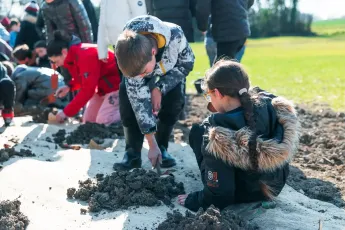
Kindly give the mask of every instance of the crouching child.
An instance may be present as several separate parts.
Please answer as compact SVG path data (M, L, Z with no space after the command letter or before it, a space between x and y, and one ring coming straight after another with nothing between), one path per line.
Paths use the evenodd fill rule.
M184 106L184 86L185 78L193 68L194 62L194 55L181 28L175 24L164 22L155 17L146 15L137 17L128 22L125 27L123 32L119 37L115 49L118 65L124 76L120 85L119 95L120 101L120 112L125 134L126 144L126 151L122 162L114 164L114 169L120 168L124 169L128 169L141 167L141 153L144 137L148 140L149 148L148 156L153 166L156 166L157 158L161 163L161 167L171 167L176 165L175 159L167 152L169 139L170 135L177 120Z
M14 109L15 88L15 86L13 82L9 76L7 74L7 70L5 66L0 62L0 102L3 106L3 108L1 112L2 118L3 116L5 126L9 126L13 125Z
M201 207L205 209L212 204L221 209L233 204L270 200L277 196L285 185L289 172L289 163L298 146L299 134L299 124L293 104L284 98L275 96L257 88L250 89L249 78L242 66L237 62L220 60L207 72L203 86L209 106L215 113L204 120L201 125L196 124L192 127L189 137L190 145L195 155L201 174L202 181L204 185L204 189L185 195L180 195L178 199L179 203L192 211L196 211Z

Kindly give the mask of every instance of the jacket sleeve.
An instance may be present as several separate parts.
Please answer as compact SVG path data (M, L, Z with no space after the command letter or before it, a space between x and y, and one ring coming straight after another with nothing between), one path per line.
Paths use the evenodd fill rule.
M140 129L143 134L152 133L156 131L156 119L152 111L151 96L150 90L145 78L137 77L139 78L135 78L125 79L126 87L127 94L135 115Z
M70 7L72 15L77 26L79 31L80 37L83 43L91 43L93 42L93 38L91 24L84 6L80 0L69 0L70 4Z
M44 21L45 26L46 40L48 42L53 39L54 28L53 30L54 26L55 28L54 24L47 16L43 10L42 13L42 14Z
M154 15L153 12L154 14L153 9L153 5L152 0L145 0L146 10L147 8L147 14L152 15Z
M83 77L83 82L79 92L69 104L65 107L64 112L66 116L71 117L77 114L80 109L85 106L88 101L92 98L95 93L98 83L100 76L100 63L96 58L96 61L90 61L91 57L93 60L94 58L87 55L80 55L80 60L77 62L82 63L78 66L79 70L80 77Z
M28 83L25 77L21 76L16 76L12 78L15 84L16 90L16 98L14 102L23 104L25 100L25 96L28 89Z
M221 209L229 205L234 203L235 195L235 179L234 168L225 164L222 160L214 158L215 157L205 154L204 157L205 170L203 175L204 179L204 189L200 191L194 192L189 194L185 202L185 207L193 211L197 211L201 207L204 209L208 208L212 204Z
M208 20L209 16L211 13L211 0L197 0L196 7L195 15L197 22L198 29L203 32L206 31L207 31L208 25Z
M192 50L187 41L186 37L185 37L182 32L181 36L178 36L169 44L170 48L177 47L178 51L176 52L170 52L172 55L168 58L171 60L176 60L175 66L163 76L160 79L156 84L156 85L161 91L163 95L164 95L175 87L181 82L183 82L188 74L192 71L194 64L194 60L195 58Z
M39 12L36 23L36 30L41 39L44 39L44 32L43 32L45 28L44 29L45 25L43 17L42 10L39 10Z
M0 30L0 39L1 37L4 41L9 42L10 40L10 35L8 31L1 25Z
M98 26L98 22L96 16L96 14L94 6L90 0L82 0L82 2L84 6L91 24L92 31L93 35L93 42L97 42Z
M98 37L97 41L98 57L99 59L103 59L107 58L108 54L108 46L109 42L108 39L108 35L105 30L105 10L104 8L106 7L104 1L101 2L100 11L100 20L98 30Z
M29 32L30 35L31 33L32 32L27 31L26 27L24 26L23 25L17 35L15 42L15 46L14 47L24 44L26 44L25 39L27 36L28 32Z

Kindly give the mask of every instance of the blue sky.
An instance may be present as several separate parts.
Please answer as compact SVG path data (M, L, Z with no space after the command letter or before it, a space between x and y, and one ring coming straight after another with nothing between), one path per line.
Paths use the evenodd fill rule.
M299 9L303 12L312 14L322 19L338 18L344 16L345 16L345 0L300 0L299 5ZM92 0L94 3L99 4L100 0ZM112 0L115 1L117 0ZM121 1L123 0L118 0Z

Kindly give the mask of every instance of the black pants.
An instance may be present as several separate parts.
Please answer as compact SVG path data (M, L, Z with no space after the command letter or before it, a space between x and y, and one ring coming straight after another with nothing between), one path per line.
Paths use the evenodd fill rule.
M4 110L8 110L13 111L13 109L15 98L15 86L13 81L9 78L4 78L0 80L0 103L2 103L4 107Z
M221 59L223 58L228 59L234 59L238 51L240 51L244 44L245 44L246 38L238 40L229 42L218 42L217 45L217 55L216 62Z
M125 128L129 129L130 135L136 139L136 143L130 143L126 139L126 149L133 148L136 152L140 152L142 147L144 136L141 132L127 94L125 82L124 77L120 85L119 94L119 98L120 112L122 123ZM181 112L183 109L185 101L184 88L183 83L177 84L177 86L162 97L161 108L158 114L159 123L166 127L173 126L177 121ZM167 141L169 137L165 138L161 138L157 139L158 145L167 147ZM162 126L158 125L158 129Z
M205 132L205 128L202 126L198 124L193 124L189 135L189 143L195 155L198 166L200 170L202 182L206 182L203 180L205 179L203 175L204 175L205 170L203 152L202 154L203 140L203 136Z

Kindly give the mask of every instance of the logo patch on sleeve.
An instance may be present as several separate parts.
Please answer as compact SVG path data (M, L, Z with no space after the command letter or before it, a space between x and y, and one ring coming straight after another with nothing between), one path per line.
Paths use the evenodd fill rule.
M88 78L89 74L90 73L86 72L83 74L85 78Z
M219 187L218 178L218 173L216 172L208 171L207 174L207 186L212 187L217 187L215 188Z

